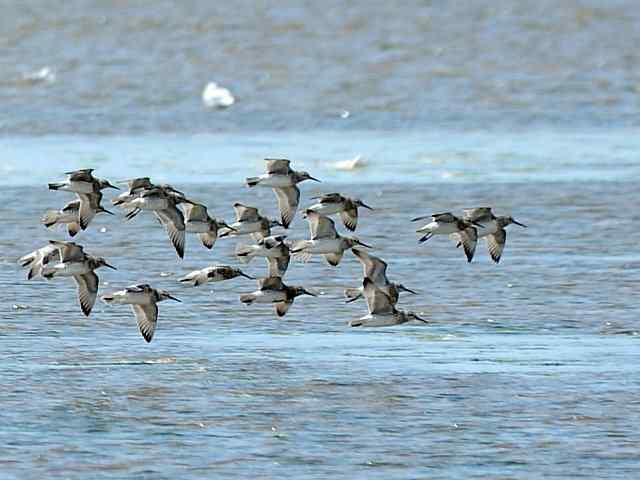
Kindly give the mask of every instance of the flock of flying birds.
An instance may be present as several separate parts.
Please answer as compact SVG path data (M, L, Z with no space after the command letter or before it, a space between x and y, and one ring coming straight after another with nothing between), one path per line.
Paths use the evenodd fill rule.
M316 202L303 212L311 230L309 240L288 241L285 234L271 235L274 227L288 228L294 218L300 202L300 191L297 184L306 180L319 181L306 172L293 170L287 159L267 159L266 174L246 179L247 187L271 187L276 194L281 220L274 220L263 216L257 208L237 203L233 205L237 220L230 224L209 216L206 206L188 199L185 194L169 185L155 185L146 177L129 180L127 190L112 199L112 204L127 211L125 219L130 220L142 212L152 212L163 226L178 256L183 259L186 232L196 233L205 248L212 249L218 238L249 236L256 242L250 245L238 244L235 253L239 262L247 264L255 257L266 258L268 276L258 280L258 290L240 295L240 301L247 305L258 303L272 304L278 316L283 317L299 295L317 295L301 286L287 286L283 280L292 257L306 262L312 255L322 255L330 266L338 266L345 252L350 249L363 266L363 281L360 287L344 289L348 303L364 297L368 307L368 314L350 322L351 327L397 325L413 320L428 322L414 313L396 308L400 292L416 292L387 278L387 263L363 249L371 247L357 238L339 235L334 221L328 216L338 214L345 228L353 232L357 228L359 208L374 210L360 200L333 193L313 198ZM57 277L71 277L76 281L80 306L86 317L90 314L98 295L99 279L94 271L101 267L116 269L103 258L90 255L84 251L84 247L74 242L51 240L48 244L20 258L21 266L29 268L27 279L41 276L48 280ZM525 227L511 217L496 217L488 207L463 210L462 218L447 212L413 219L417 221L429 218L430 222L417 230L422 236L418 241L423 242L436 235L449 235L462 247L469 263L473 259L478 238L485 237L491 258L497 263L501 257L506 241L505 227L513 223ZM63 182L49 184L49 189L74 193L77 198L58 211L47 211L41 222L47 227L65 226L71 238L88 227L93 218L100 213L114 214L102 207L102 190L109 188L120 189L106 180L94 177L92 168L65 173L69 177ZM130 304L135 314L140 333L147 342L152 341L158 318L157 303L166 300L181 301L166 291L154 288L147 284L140 284L100 296L105 304ZM242 277L254 279L238 268L225 265L213 265L189 273L178 281L195 286Z

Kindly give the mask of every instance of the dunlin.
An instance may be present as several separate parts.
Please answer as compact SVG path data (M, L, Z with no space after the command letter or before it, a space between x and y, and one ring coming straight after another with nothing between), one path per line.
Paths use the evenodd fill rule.
M261 186L273 188L276 195L281 216L281 220L283 227L287 229L294 217L299 204L300 192L296 185L301 182L307 180L311 180L319 182L319 180L311 176L308 172L291 170L290 165L290 161L285 159L265 159L267 163L267 173L258 177L252 177L245 179L248 187Z
M358 218L358 207L362 207L373 211L373 209L360 200L347 197L337 193L331 193L317 197L313 197L312 200L319 200L307 209L312 210L324 215L340 214L340 217L345 227L351 231L355 231L357 226Z
M412 222L419 221L427 218L431 218L431 222L422 227L417 230L418 233L427 233L419 239L421 243L426 241L435 235L445 235L458 234L466 255L468 262L472 261L474 255L478 237L476 227L483 228L483 225L474 221L468 221L457 217L451 213L447 212L414 218Z
M282 277L287 270L290 260L290 247L285 241L286 235L278 235L263 238L254 245L245 245L239 244L236 248L236 255L242 263L248 263L256 256L264 257L267 261L269 272L268 277Z
M181 282L191 284L196 287L211 282L218 282L235 278L241 276L250 279L256 279L238 269L230 266L218 265L214 266L210 266L199 270L194 270L178 280Z
M388 266L386 262L379 258L361 249L353 248L352 251L362 265L363 269L363 278L368 278L372 280L376 286L385 292L389 297L393 306L398 302L400 292L407 292L413 294L417 294L417 292L408 288L401 284L389 281L387 277L386 272ZM363 296L363 286L356 288L347 288L344 292L346 297L348 298L347 303L353 302Z
M302 287L294 287L285 285L280 277L269 277L258 281L259 288L257 291L247 294L240 295L240 301L247 305L255 303L265 303L274 305L276 314L280 317L285 315L297 296L304 295L318 296Z
M369 278L365 278L363 282L363 293L366 299L369 313L361 318L351 321L349 326L354 327L366 326L369 327L377 327L397 325L405 323L414 319L425 323L429 323L413 312L400 310L396 309L392 302L390 297Z
M60 261L57 263L48 262L42 271L42 276L47 279L58 277L67 277L72 276L77 285L79 302L83 313L87 316L89 315L95 302L99 284L99 279L94 270L104 266L116 270L116 268L111 265L102 257L96 257L85 254L81 246L71 242L50 241L51 244L58 248L59 252Z
M183 212L176 206L180 203L191 203L183 194L168 186L156 186L149 190L143 190L138 197L127 203L135 209L127 214L126 218L129 220L133 218L142 210L151 210L165 228L171 242L180 258L184 258L185 234L185 225Z
M219 233L220 238L228 236L247 235L251 235L254 240L258 240L271 235L271 228L275 226L284 226L279 222L262 216L257 208L244 205L236 202L233 206L236 216L236 221L220 232Z
M515 224L527 229L527 225L519 222L510 216L502 216L496 217L493 213L491 207L481 207L477 208L464 210L463 219L470 221L474 221L483 225L483 229L478 230L478 237L485 238L490 256L495 263L499 263L506 241L506 232L505 227L511 224Z
M314 211L306 210L306 218L309 224L311 239L298 241L294 243L290 252L305 261L309 259L312 254L322 254L328 263L333 266L337 266L340 262L345 251L357 245L360 245L368 248L372 248L356 238L343 237L336 232L335 223L329 218Z
M211 249L214 245L218 237L219 230L223 228L234 230L223 221L217 220L209 216L206 206L196 203L185 203L184 209L185 215L185 228L187 232L197 233L202 243L206 248Z
M119 189L118 187L113 185L106 180L94 177L92 173L95 169L82 169L76 171L66 172L65 175L69 176L65 182L49 183L49 189L67 191L78 193L92 193L107 188Z
M131 285L122 290L101 296L102 301L108 304L130 304L136 317L139 330L146 342L151 342L157 325L158 313L157 303L168 299L180 302L180 300L174 297L168 292L164 290L155 289L147 284Z

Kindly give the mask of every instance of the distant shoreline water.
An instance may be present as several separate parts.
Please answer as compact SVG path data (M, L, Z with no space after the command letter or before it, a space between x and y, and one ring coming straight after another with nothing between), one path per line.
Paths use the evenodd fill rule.
M245 176L262 170L264 157L290 158L303 168L313 171L328 181L338 183L379 183L386 182L415 184L485 182L490 183L576 181L629 181L640 176L640 137L634 129L617 129L557 130L548 128L517 132L425 130L395 131L344 131L314 130L306 132L248 132L209 134L77 135L6 136L0 145L0 185L41 185L71 169L95 167L102 176L123 179L138 176L152 176L158 180L176 183L195 183L206 182L241 184Z

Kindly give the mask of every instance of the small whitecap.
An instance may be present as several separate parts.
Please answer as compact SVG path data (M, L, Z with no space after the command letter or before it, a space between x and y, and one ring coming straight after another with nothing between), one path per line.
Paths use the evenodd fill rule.
M171 272L161 272L160 275L162 277L166 277L171 276L174 274Z
M340 116L342 119L346 119L350 117L351 113L347 110L343 110L340 114Z
M101 233L106 233L108 231L106 227L102 227L100 230Z
M29 308L29 306L24 304L13 304L12 307L15 310L25 310Z
M208 108L227 108L235 103L235 99L229 90L218 85L214 82L210 82L205 87L202 93L202 100L204 105Z
M48 67L44 67L36 71L24 74L22 78L28 82L35 83L54 83L56 80L56 74L54 70Z
M359 154L352 159L335 162L333 165L336 169L341 170L353 170L367 167L367 161Z

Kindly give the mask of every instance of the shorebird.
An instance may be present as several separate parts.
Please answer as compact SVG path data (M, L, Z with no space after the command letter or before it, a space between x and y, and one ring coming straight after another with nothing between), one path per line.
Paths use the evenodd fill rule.
M389 296L392 306L398 302L400 292L407 292L413 294L417 294L417 292L408 288L401 284L392 282L388 280L386 273L388 265L381 259L361 249L353 248L352 252L358 259L362 265L363 269L363 277L371 279L375 284L380 289ZM344 294L348 298L347 303L355 301L363 296L363 286L356 288L349 288L345 289Z
M107 304L130 304L136 317L139 330L142 336L147 343L151 342L157 325L158 311L157 303L168 299L180 302L182 301L173 297L168 291L156 289L147 284L140 284L127 287L125 289L101 296L102 301Z
M362 207L373 211L373 209L360 200L346 197L338 193L330 193L317 197L312 197L312 200L318 200L318 202L309 207L308 210L312 210L324 215L330 215L339 213L344 226L351 231L355 231L357 226L358 218L358 207Z
M417 217L411 222L419 221L427 218L431 218L431 222L422 227L417 230L418 233L427 233L418 240L421 244L435 235L445 235L458 234L468 262L472 261L475 251L478 236L476 227L483 228L483 225L475 221L470 221L459 218L449 212Z
M236 221L218 234L220 238L232 235L234 236L250 234L255 241L271 235L271 228L275 226L284 226L279 222L262 216L257 208L244 205L236 202L233 206L236 216Z
M182 194L169 186L155 186L148 190L144 190L134 199L127 203L133 208L126 216L127 220L134 218L141 210L151 210L166 230L170 240L180 258L184 258L185 234L186 231L183 212L176 206L180 203L192 203Z
M81 229L80 220L80 210L85 214L83 217L85 228L89 221L98 213L107 213L113 216L113 213L105 209L100 205L90 200L92 194L79 194L86 198L84 204L80 199L69 202L60 210L47 210L40 221L48 228L53 228L60 225L67 225L68 232L71 237L75 236Z
M41 273L44 278L49 279L56 277L67 277L72 276L77 285L78 297L82 312L85 316L89 316L96 299L99 283L99 279L94 270L104 266L116 270L116 268L111 265L102 257L96 257L85 254L82 246L71 242L50 241L50 244L56 247L59 252L59 262L54 264L49 261L43 268Z
M409 311L404 311L396 309L392 302L390 297L369 278L365 278L363 282L363 293L367 302L369 313L361 318L350 321L350 327L358 327L362 326L375 327L389 326L402 324L414 319L425 323L429 323L413 312Z
M267 261L269 272L268 277L282 277L287 270L290 260L290 247L285 241L286 235L278 235L264 238L258 241L256 245L243 245L239 244L236 248L236 255L241 263L249 263L254 257L259 256L264 257Z
M185 226L186 232L197 233L202 243L206 248L211 249L214 245L218 237L218 233L220 228L234 229L228 225L224 221L211 218L208 214L207 207L201 204L195 203L186 203L184 208L185 218Z
M288 228L294 216L299 204L300 192L296 185L301 182L307 180L320 181L304 171L295 171L290 168L290 160L282 159L264 159L267 163L267 173L258 177L250 177L245 180L249 187L260 186L273 188L276 195L281 216L281 221L284 228Z
M311 240L301 240L294 243L291 249L291 253L304 261L308 260L312 254L323 254L328 264L336 267L340 262L345 251L357 245L369 248L373 248L356 238L344 237L336 233L335 223L329 218L314 211L306 210L306 218L309 224Z
M38 276L41 275L42 271L49 262L60 261L60 255L59 246L50 243L32 252L21 257L18 261L22 267L30 267L26 278L29 280ZM68 243L73 244L73 242L69 242Z
M247 305L255 303L265 303L274 304L276 314L280 317L285 315L296 297L302 295L318 296L302 287L293 287L285 285L280 277L268 277L258 281L259 290L248 294L241 294L240 301Z
M114 206L118 206L122 208L134 208L128 203L138 197L143 190L151 190L154 186L149 177L140 177L124 181L128 186L128 190L116 196L111 201Z
M113 185L106 180L97 178L92 175L93 169L82 169L65 173L68 177L66 181L48 184L50 190L57 190L68 191L78 193L92 193L107 188L119 189L118 187Z
M493 213L491 207L478 207L480 208L467 209L463 210L463 218L468 221L476 222L483 225L484 229L478 230L478 237L485 238L490 256L495 263L499 263L506 241L506 232L505 227L511 224L515 224L527 229L527 225L520 223L510 216L504 216L496 217Z
M219 265L215 266L211 266L198 270L194 270L178 280L181 282L191 284L196 287L211 282L218 282L235 278L241 276L250 279L255 279L255 278L246 274L239 269L230 266Z

